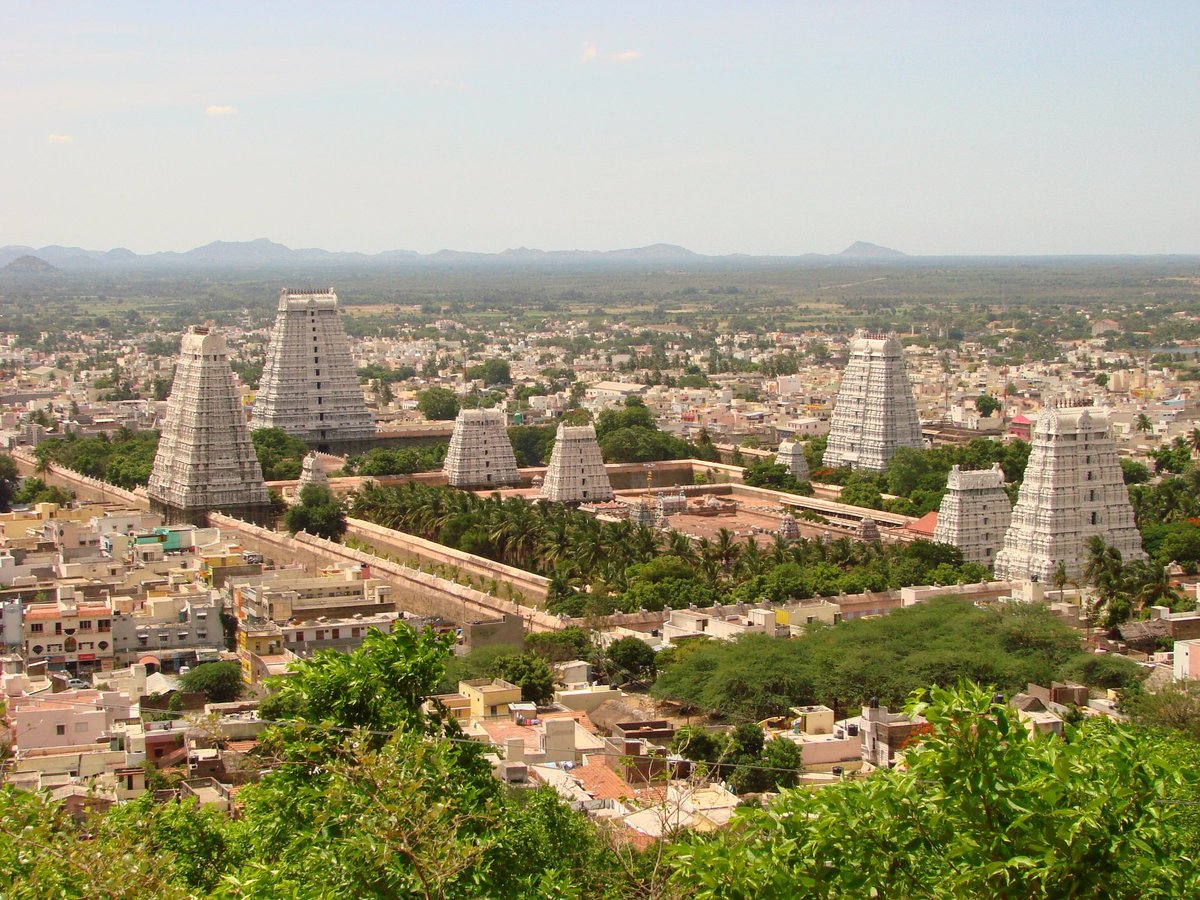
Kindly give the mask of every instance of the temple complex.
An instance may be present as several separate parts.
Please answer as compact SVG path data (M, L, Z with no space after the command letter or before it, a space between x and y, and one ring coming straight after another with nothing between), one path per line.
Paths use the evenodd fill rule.
M1032 448L1018 500L994 567L997 579L1014 581L1025 580L1051 583L1059 563L1063 563L1069 578L1079 579L1086 564L1088 538L1098 535L1119 551L1126 562L1145 558L1105 410L1093 407L1043 409L1032 429Z
M949 473L946 492L942 499L933 536L934 541L953 545L962 551L964 560L991 566L1002 544L1012 516L1012 505L1005 487L1004 474L998 463L991 468L974 471L964 471L956 464Z
M851 344L850 355L833 409L824 464L831 467L845 466L880 471L884 470L895 451L901 447L924 447L912 386L907 375L901 344L895 336L860 332Z
M217 511L259 524L267 524L271 516L271 504L262 471L252 445L239 392L230 366L224 336L207 328L197 327L184 334L162 432L147 489L152 511L162 514L167 524L207 524L206 513Z
M809 481L809 472L804 450L804 444L798 441L786 440L780 443L775 461L776 465L783 465L791 475L798 481Z
M443 468L449 484L456 487L473 489L517 485L520 478L512 445L507 432L506 416L503 410L479 409L466 409L459 412L449 444Z
M276 427L322 451L348 453L366 450L375 433L374 418L365 403L350 345L340 321L337 297L333 290L296 292L283 289L281 293L254 411L252 428Z
M572 426L560 424L557 430L556 439L547 471L540 492L542 498L553 502L566 503L611 500L613 491L603 460L593 425Z

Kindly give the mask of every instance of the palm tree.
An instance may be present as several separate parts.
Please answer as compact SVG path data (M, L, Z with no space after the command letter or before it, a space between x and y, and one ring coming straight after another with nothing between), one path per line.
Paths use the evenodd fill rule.
M1200 427L1195 427L1187 436L1187 443L1193 455L1200 455Z
M1069 579L1065 561L1060 560L1055 569L1052 577L1052 581L1056 589L1059 593L1059 601L1062 602L1064 588Z
M1153 425L1148 415L1144 412L1138 414L1133 425L1135 430L1144 434L1148 433L1152 430Z
M1148 607L1164 605L1172 608L1183 596L1178 587L1172 583L1166 567L1157 565L1147 561L1141 561L1129 567L1130 579L1139 608L1144 609Z

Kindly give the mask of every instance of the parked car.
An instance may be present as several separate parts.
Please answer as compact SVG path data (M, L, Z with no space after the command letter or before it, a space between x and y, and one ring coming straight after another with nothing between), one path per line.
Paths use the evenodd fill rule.
M68 689L86 689L90 687L88 683L78 678L70 678L67 682Z

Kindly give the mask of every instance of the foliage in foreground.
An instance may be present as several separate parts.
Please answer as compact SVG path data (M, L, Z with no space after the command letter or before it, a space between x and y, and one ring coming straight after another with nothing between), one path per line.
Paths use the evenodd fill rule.
M1188 762L1195 746L1103 720L1091 720L1061 739L1043 735L1031 737L1011 707L994 703L987 689L964 685L956 689L933 689L931 702L912 705L933 727L905 757L908 766L812 792L788 791L764 810L746 808L726 832L682 841L676 849L673 879L680 895L693 898L860 897L1183 897L1200 895L1200 833L1196 814L1197 774Z

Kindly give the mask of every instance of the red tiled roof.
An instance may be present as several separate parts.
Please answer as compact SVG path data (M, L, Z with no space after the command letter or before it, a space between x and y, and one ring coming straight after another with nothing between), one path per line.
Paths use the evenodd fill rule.
M571 774L578 780L582 787L597 799L608 799L617 800L634 796L635 792L614 770L600 763L588 762L571 770Z
M932 536L936 526L938 515L938 511L935 510L925 514L907 526L907 530L920 534Z

